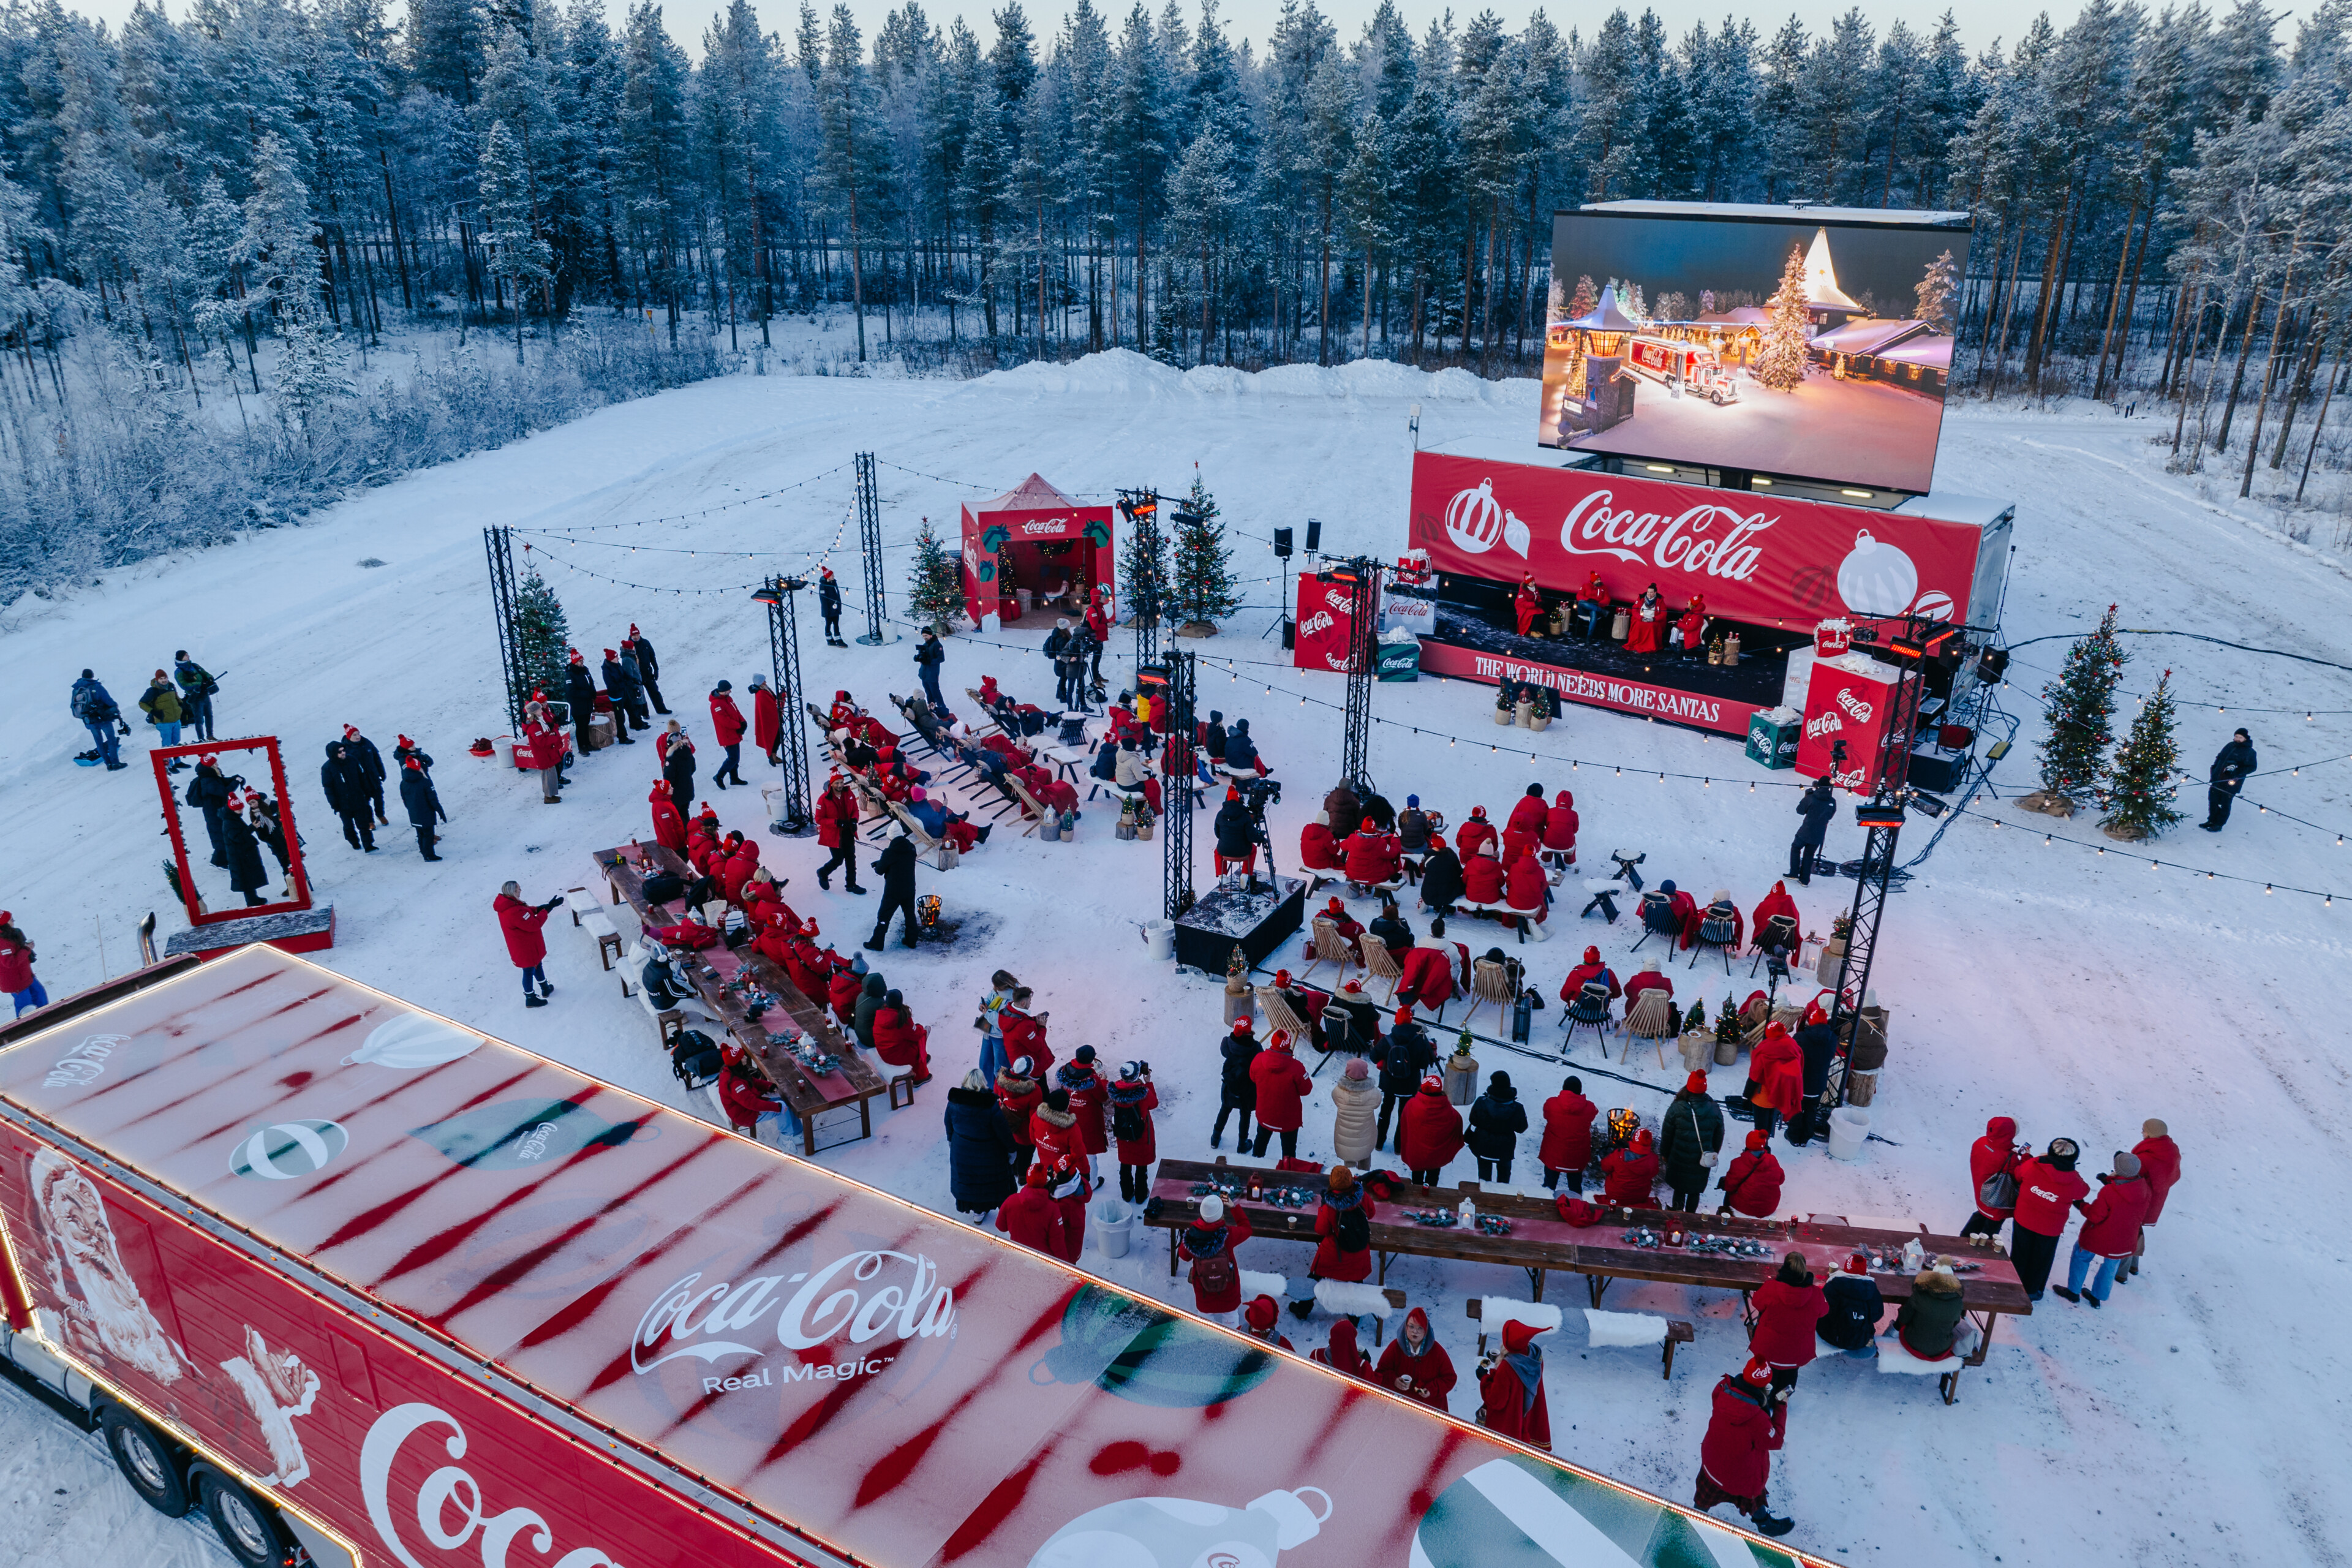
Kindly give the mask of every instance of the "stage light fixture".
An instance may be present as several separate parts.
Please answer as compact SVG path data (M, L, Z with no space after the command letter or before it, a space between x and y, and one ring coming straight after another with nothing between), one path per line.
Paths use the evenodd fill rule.
M754 601L769 605L776 605L782 602L782 595L775 586L764 584L753 591L751 596Z
M1900 828L1905 819L1905 813L1900 800L1887 803L1865 803L1856 805L1856 824L1866 829L1879 827Z
M1915 790L1910 793L1910 801L1930 818L1940 817L1948 808L1948 803L1926 792Z

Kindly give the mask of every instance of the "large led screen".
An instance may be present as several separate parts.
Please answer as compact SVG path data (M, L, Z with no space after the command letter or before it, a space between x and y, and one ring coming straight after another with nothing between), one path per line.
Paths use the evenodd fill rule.
M1538 442L1545 446L1912 492L1930 489L1969 240L1964 218L1927 214L1874 221L1784 208L1709 208L1687 212L1582 210L1556 215Z

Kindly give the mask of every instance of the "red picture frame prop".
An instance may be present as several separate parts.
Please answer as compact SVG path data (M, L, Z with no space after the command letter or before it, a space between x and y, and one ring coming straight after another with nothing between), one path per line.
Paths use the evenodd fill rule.
M278 742L273 735L159 748L149 754L172 844L186 916L192 926L200 927L270 914L310 910L312 902ZM171 761L249 751L264 751L268 760L272 797L276 802L289 855L288 878L295 895L292 900L212 911L201 909L177 797L168 771Z

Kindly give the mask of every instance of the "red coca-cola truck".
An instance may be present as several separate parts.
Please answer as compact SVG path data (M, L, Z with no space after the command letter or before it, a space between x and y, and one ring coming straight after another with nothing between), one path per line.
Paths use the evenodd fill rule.
M6 1354L95 1422L138 1495L169 1515L204 1508L240 1563L442 1568L635 1568L750 1564L1159 1568L1513 1563L1801 1564L1811 1561L1370 1387L562 1067L280 952L260 947L121 985L0 1047L0 1234L5 1240Z
M1626 358L1627 367L1664 385L1706 398L1719 407L1738 399L1738 386L1712 347L1667 338L1636 335L1629 341Z

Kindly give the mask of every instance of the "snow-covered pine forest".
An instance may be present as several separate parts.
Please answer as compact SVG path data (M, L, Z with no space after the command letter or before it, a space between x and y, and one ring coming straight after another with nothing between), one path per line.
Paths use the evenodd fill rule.
M0 494L0 598L68 583L113 563L293 519L357 485L511 438L606 402L725 371L799 368L958 374L1126 345L1176 364L1393 360L1526 375L1540 354L1552 210L1589 199L1668 197L1972 209L1978 226L1957 309L1961 395L2096 397L2167 419L2165 460L2220 489L2297 505L2329 497L2339 532L2346 364L2352 153L2352 0L2322 0L2284 37L2262 0L2147 9L2094 0L2063 29L2040 20L2017 40L1968 37L1951 14L1927 33L1851 12L1824 33L1734 19L1672 39L1653 14L1612 13L1593 30L1406 17L1386 0L1356 38L1297 0L1262 45L1233 37L1213 5L1110 14L1084 0L1050 23L1011 0L990 16L935 20L910 0L869 39L845 9L762 15L741 0L698 40L672 37L657 5L537 7L529 0L416 0L399 16L376 0L205 0L177 17L143 3L118 33L47 3L0 11L0 284L6 448Z

